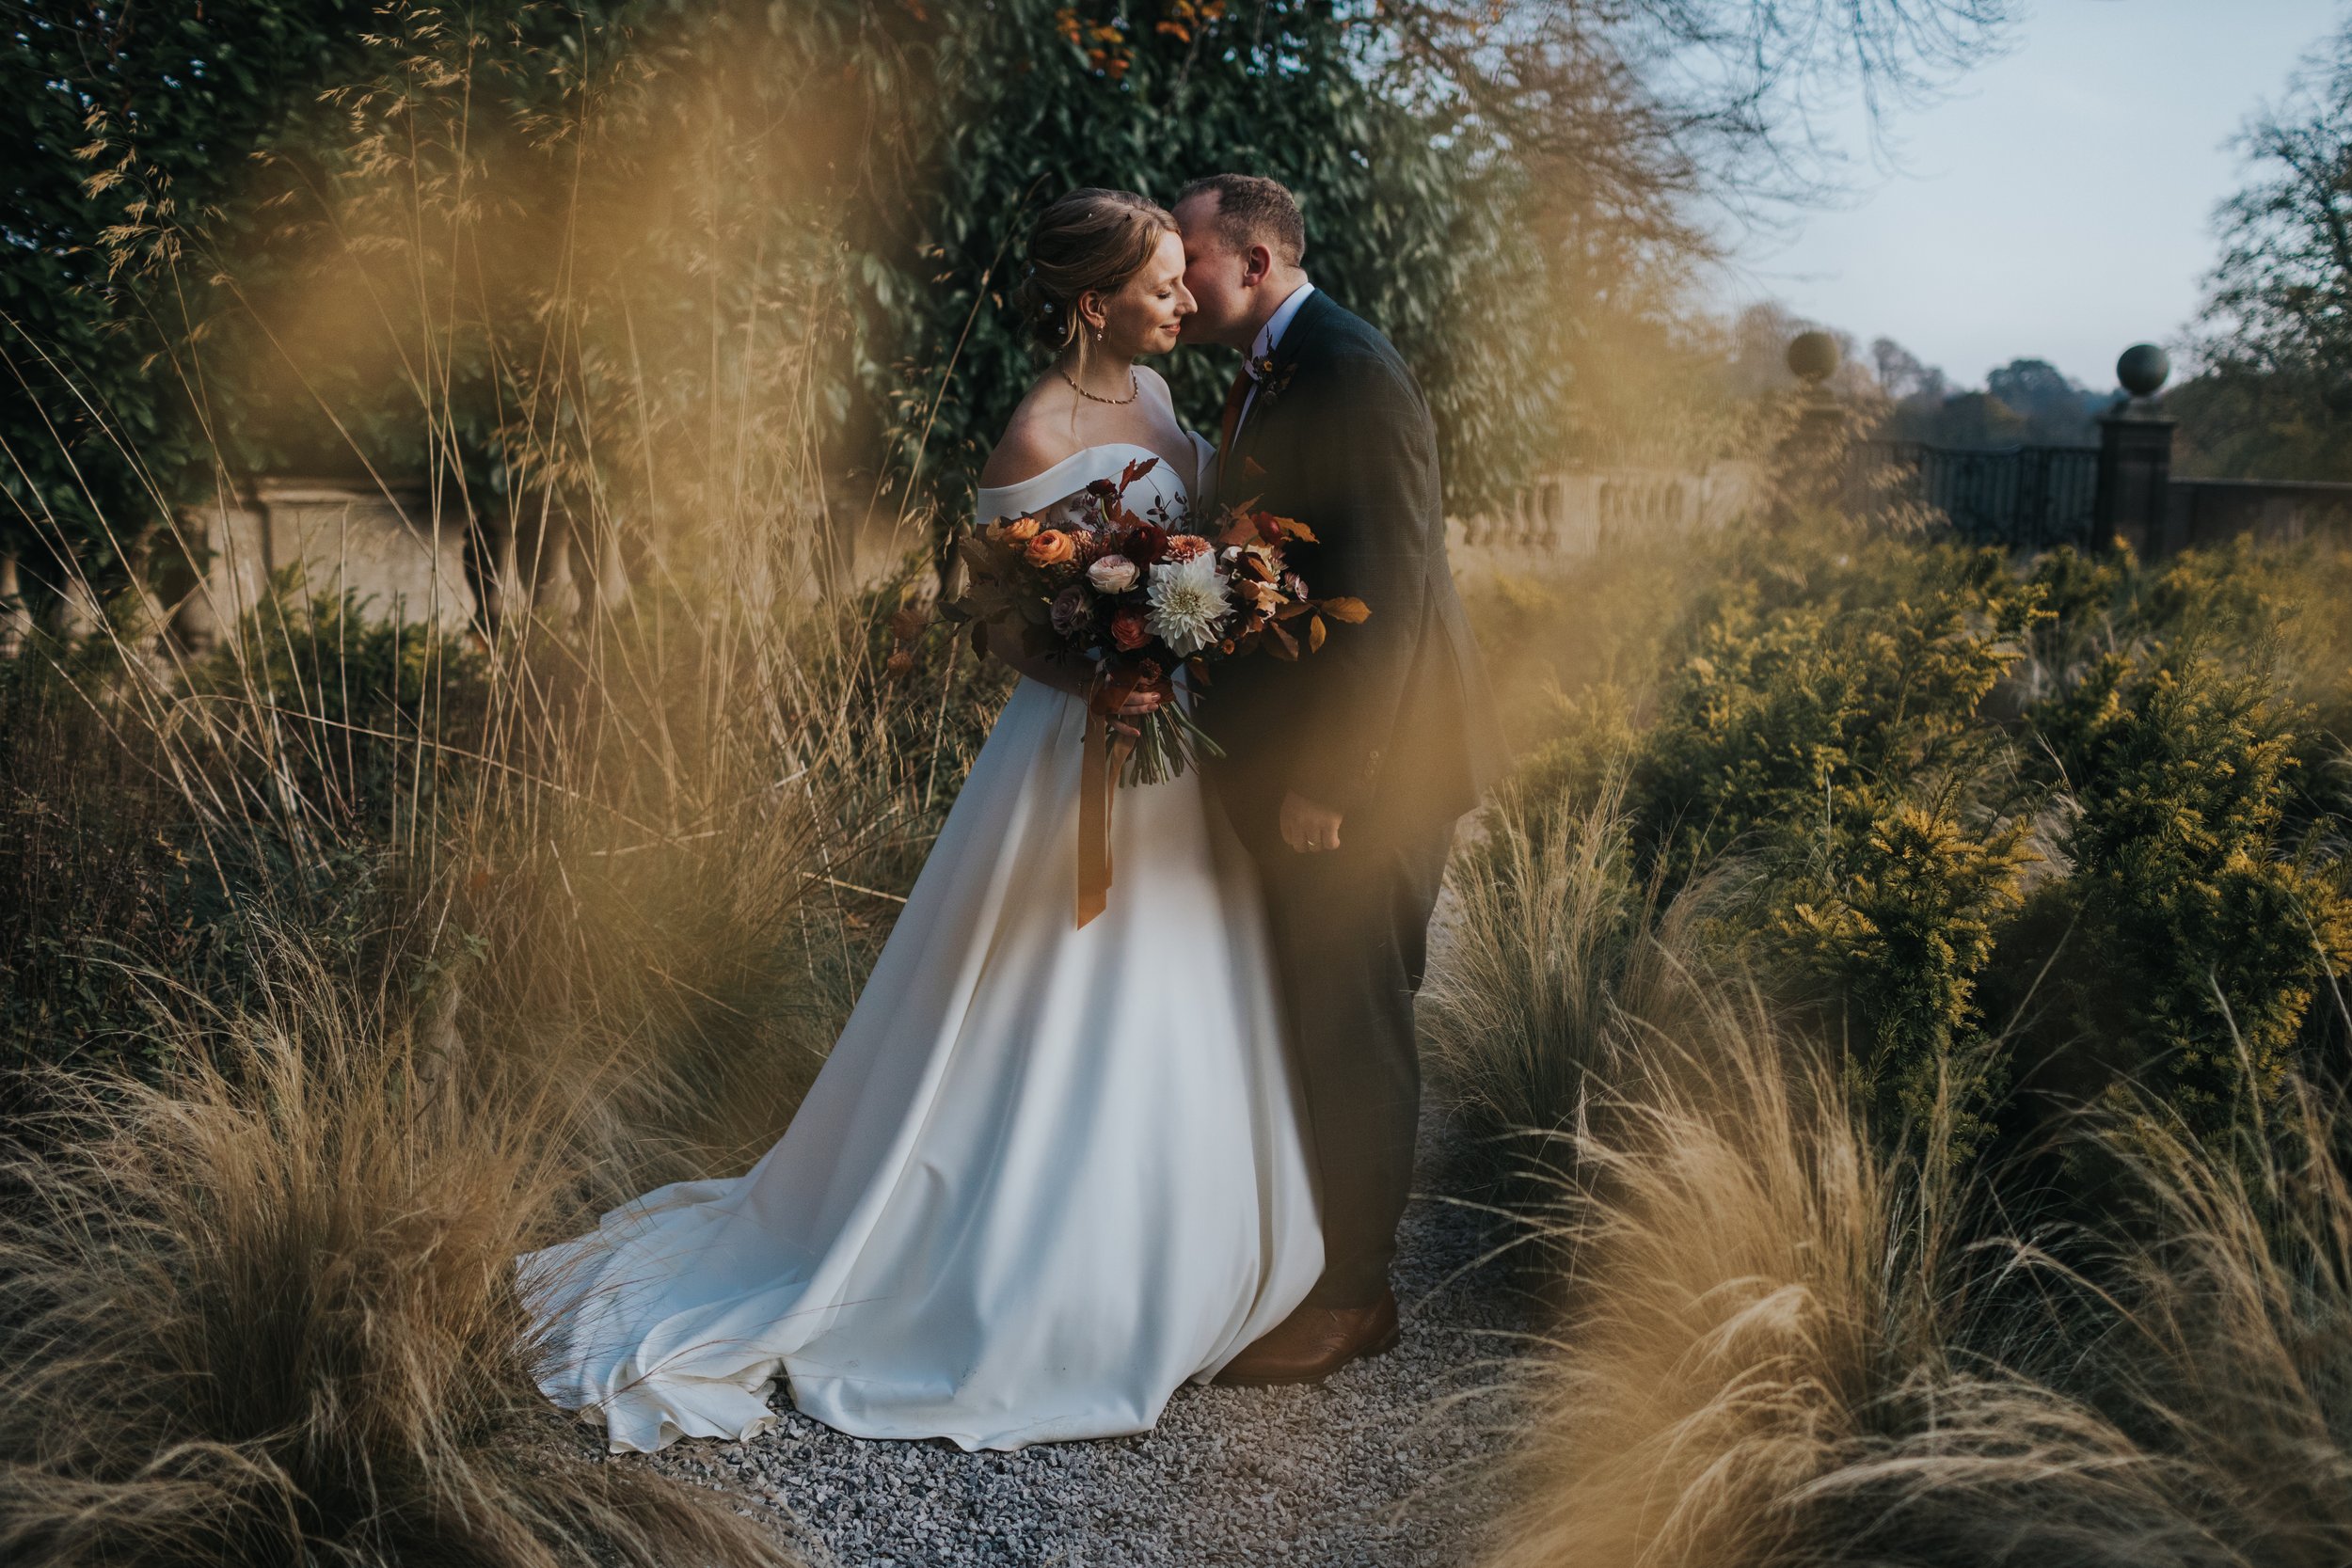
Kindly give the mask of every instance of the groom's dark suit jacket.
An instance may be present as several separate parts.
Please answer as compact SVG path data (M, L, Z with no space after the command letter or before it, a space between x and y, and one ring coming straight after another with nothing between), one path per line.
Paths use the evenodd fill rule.
M1279 803L1286 788L1342 813L1343 837L1450 820L1471 808L1502 765L1502 747L1487 680L1449 571L1435 433L1426 401L1406 363L1382 334L1317 289L1288 324L1219 474L1218 500L1248 501L1306 524L1319 543L1290 547L1290 558L1316 596L1355 595L1371 608L1370 620L1356 626L1330 624L1323 649L1287 662L1264 652L1221 665L1200 713L1205 727L1229 754L1210 768L1235 827L1261 854L1273 847Z

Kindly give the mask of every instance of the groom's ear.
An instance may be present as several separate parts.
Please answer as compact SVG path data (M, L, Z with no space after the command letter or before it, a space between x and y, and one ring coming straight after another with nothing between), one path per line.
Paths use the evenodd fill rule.
M1274 258L1269 246L1262 243L1252 243L1245 248L1246 262L1245 282L1249 285L1261 284L1270 276L1274 263Z

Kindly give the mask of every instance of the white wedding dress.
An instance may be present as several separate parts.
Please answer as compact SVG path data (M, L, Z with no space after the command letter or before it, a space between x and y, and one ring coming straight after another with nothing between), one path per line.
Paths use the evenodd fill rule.
M605 1427L611 1451L655 1450L681 1435L745 1439L774 1422L766 1402L780 1370L799 1409L858 1437L945 1437L970 1450L1149 1430L1179 1383L1206 1379L1300 1303L1323 1266L1303 1115L1285 1051L1254 870L1198 774L1115 792L1109 908L1081 929L1073 921L1084 703L1024 677L980 751L847 1025L786 1134L742 1177L669 1183L605 1214L595 1232L518 1258L521 1285L551 1347L536 1376L549 1399ZM1025 483L977 493L982 519L1043 509L1149 451L1124 443L1086 449ZM1176 512L1212 453L1196 436L1196 475L1174 476L1164 462L1136 483Z

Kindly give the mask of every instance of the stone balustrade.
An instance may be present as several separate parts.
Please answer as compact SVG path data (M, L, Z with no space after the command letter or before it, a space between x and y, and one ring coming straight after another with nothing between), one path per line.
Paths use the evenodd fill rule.
M1698 470L1626 467L1551 474L1517 495L1504 509L1448 520L1448 555L1456 578L1466 584L1497 575L1541 573L1639 541L1720 529L1743 517L1763 502L1763 477L1756 465L1725 462Z
M552 532L539 549L522 551L502 530L469 562L465 522L447 502L437 514L423 487L272 477L228 499L183 509L180 529L196 561L161 573L167 594L149 619L155 631L168 630L186 649L207 648L259 602L272 575L292 567L311 594L356 593L371 616L433 624L453 632L528 610L563 620L594 602L609 610L627 591L627 576L612 536L591 562L577 561L568 536ZM1751 465L1725 463L1694 471L1630 467L1549 475L1498 510L1448 520L1449 557L1459 579L1552 571L1632 541L1724 527L1757 505L1761 478ZM855 534L836 568L863 586L898 568L913 540L880 521ZM34 625L13 558L0 554L0 657L20 652ZM97 609L84 587L50 606L50 622L68 636L95 630Z

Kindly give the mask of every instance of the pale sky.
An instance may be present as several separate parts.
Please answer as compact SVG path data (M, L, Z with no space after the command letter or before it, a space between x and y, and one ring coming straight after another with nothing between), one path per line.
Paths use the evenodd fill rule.
M1800 314L1852 333L1861 345L1888 335L1963 385L1981 385L1987 371L2020 356L2042 357L2096 390L2112 388L2116 356L2139 340L2168 342L2193 318L2201 278L2218 254L2210 217L2216 203L2240 186L2241 161L2225 144L2262 100L2277 101L2297 58L2343 20L2344 0L2034 0L2005 55L1969 74L1946 100L1893 120L1895 171L1871 168L1858 110L1834 125L1855 156L1856 197L1840 209L1802 214L1796 235L1746 240L1714 294L1721 309L1775 296Z

